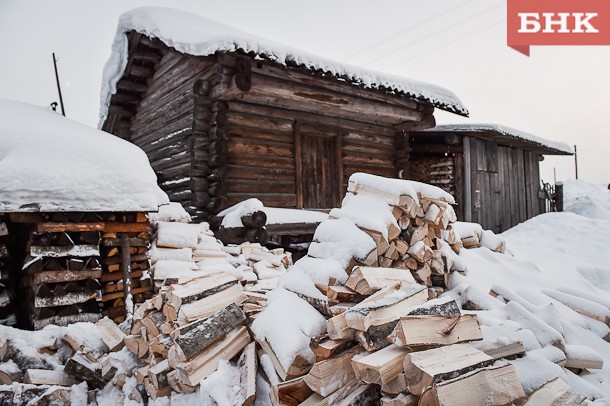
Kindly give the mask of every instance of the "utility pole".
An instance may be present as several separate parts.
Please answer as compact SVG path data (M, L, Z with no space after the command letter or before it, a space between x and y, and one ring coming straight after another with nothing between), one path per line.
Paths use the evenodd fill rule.
M58 72L55 55L56 54L52 53L53 59L54 69L55 73L56 81L59 97L62 115L65 117L65 112L60 83L59 79Z
M578 146L574 145L574 150L575 168L575 175L577 181L578 179L578 166L577 151L577 147Z

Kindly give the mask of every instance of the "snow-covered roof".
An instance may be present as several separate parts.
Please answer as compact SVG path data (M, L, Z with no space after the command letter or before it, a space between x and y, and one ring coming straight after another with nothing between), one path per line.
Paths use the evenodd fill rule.
M168 196L157 186L156 177L144 152L134 145L111 135L68 119L50 110L19 102L0 99L0 212L108 211L157 211L159 206L168 202Z
M509 144L516 142L525 143L542 153L547 154L573 154L572 148L567 144L542 138L520 130L497 124L478 123L472 124L457 124L439 125L433 128L420 131L423 132L454 132L477 133L495 133L501 136Z
M112 48L112 54L104 69L101 94L100 125L105 121L112 93L116 93L116 84L124 72L128 58L128 45L125 33L133 31L159 39L168 46L184 53L196 56L212 55L217 52L228 52L241 51L254 54L284 65L291 64L302 66L315 71L322 71L366 88L385 89L422 101L427 102L441 109L466 116L469 112L455 94L448 90L438 86L397 76L365 69L340 62L333 61L268 40L253 35L206 18L178 10L159 7L140 7L121 15Z

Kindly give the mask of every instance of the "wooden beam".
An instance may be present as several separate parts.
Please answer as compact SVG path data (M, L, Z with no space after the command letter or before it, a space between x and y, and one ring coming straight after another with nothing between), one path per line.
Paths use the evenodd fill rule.
M121 265L123 276L123 290L126 306L127 318L132 318L134 309L133 308L132 286L131 263L130 244L128 235L126 233L122 233L120 239L121 237L121 249L122 265ZM138 224L146 224L144 223L135 223Z

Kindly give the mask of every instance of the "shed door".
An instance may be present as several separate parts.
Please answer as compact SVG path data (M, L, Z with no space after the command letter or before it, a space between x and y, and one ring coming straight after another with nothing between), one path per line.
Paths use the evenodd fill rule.
M340 206L343 190L342 160L341 151L342 140L340 131L336 129L311 125L301 124L296 126L296 143L298 203L299 208L329 209Z

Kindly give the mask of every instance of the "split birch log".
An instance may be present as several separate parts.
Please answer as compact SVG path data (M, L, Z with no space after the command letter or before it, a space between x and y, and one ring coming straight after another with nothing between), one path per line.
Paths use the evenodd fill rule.
M542 293L558 301L578 313L582 315L602 322L608 324L610 320L610 309L598 303L566 293L549 290L542 290Z
M438 383L422 394L419 405L426 406L478 406L518 404L525 396L521 383L512 364L497 366L479 369L450 380Z
M381 389L382 393L392 395L398 395L402 393L408 392L406 378L404 372L401 372L393 379L381 385Z
M270 396L271 401L274 406L286 405L287 406L296 406L301 404L309 398L314 393L304 381L304 376L300 377L285 381L272 386Z
M251 341L244 349L239 359L237 364L240 370L240 393L243 400L242 406L253 406L256 399L256 388L257 366L258 365L256 353L256 343Z
M115 375L119 368L119 362L107 354L100 359L101 369L102 378L106 380L110 380L114 378Z
M241 284L233 284L232 286L215 294L203 298L194 302L180 306L177 316L178 323L184 325L202 318L210 316L229 305L233 303L236 304L241 304L246 299Z
M173 354L172 347L168 355L169 365L178 371L177 377L183 383L190 386L197 386L203 378L204 379L216 370L218 363L222 360L229 360L239 353L250 341L250 336L247 331L246 327L239 327L228 334L221 340L210 346L203 351L190 361L184 362L178 361Z
M296 355L287 369L285 369L279 361L272 348L266 340L254 337L261 347L264 352L270 357L272 362L279 377L283 380L290 380L304 375L309 372L312 366L309 361L299 354Z
M199 300L213 295L230 287L238 282L235 277L227 273L219 273L191 280L181 285L175 284L171 286L167 293L167 303L176 309L178 309L183 305L195 302Z
M316 363L330 358L343 351L347 349L354 344L352 340L334 340L329 338L320 342L311 341L310 346L316 358Z
M168 386L164 388L160 389L156 388L152 383L149 378L145 378L144 383L144 387L148 396L154 400L155 400L161 397L166 397L170 395L171 393L171 387Z
M418 284L414 284L402 288L394 292L375 301L361 303L352 307L346 311L346 322L348 327L361 331L367 331L370 326L384 324L398 319L400 314L405 312L408 308L419 305L426 302L428 297L427 288Z
M423 263L430 260L432 258L433 254L432 250L423 241L419 241L411 246L407 252L412 258L416 259L419 263Z
M394 397L385 396L381 398L381 406L418 406L419 402L419 397L409 393L407 394L401 393Z
M382 268L364 267L356 266L353 270L345 284L347 288L351 289L362 295L370 295L381 289L390 285L396 282L403 282L406 284L414 284L416 283L411 273L403 269L395 268Z
M347 323L346 316L346 312L344 312L331 318L326 321L327 331L330 339L335 340L352 340L354 337L354 329L350 328Z
M472 343L474 347L484 352L496 360L503 358L508 359L513 359L525 354L525 348L523 342L514 338L508 342L496 340L492 341L483 341Z
M316 363L304 378L305 383L315 392L325 397L331 394L347 383L354 379L354 371L351 367L352 357L364 351L361 347L354 347L332 358L321 361Z
M453 344L477 340L482 340L483 338L476 314L467 314L459 316L426 315L420 316L409 316L401 317L396 327L388 339L398 346L408 348L427 346L437 346Z
M345 286L334 285L328 287L327 292L327 296L330 300L334 300L338 302L356 302L362 299L362 296L355 291Z
M462 374L473 369L489 365L495 360L491 357L468 344L455 344L447 346L423 351L408 353L404 359L404 371L408 385L408 391L416 395L420 395L429 387L447 377L457 374Z
M415 211L414 207L418 205L414 198L408 195L402 195L394 194L373 188L367 185L363 185L351 180L349 182L347 191L356 194L361 194L379 198L386 201L389 205L396 206L400 208L404 208L404 212L410 213ZM411 217L415 217L414 213Z
M28 369L25 374L23 380L24 383L39 385L71 386L80 382L68 374L63 371L55 370Z
M125 345L129 350L131 352L139 358L141 359L145 357L148 352L149 347L148 344L141 335L129 335L125 337L124 341Z
M566 358L564 368L587 369L600 369L603 367L604 361L603 357L597 352L591 348L583 345L565 345L564 351Z
M67 361L64 368L65 372L79 380L86 380L92 387L100 389L106 385L106 381L102 378L101 373L97 365L91 362L81 353L77 353Z
M196 386L191 386L184 383L179 379L179 372L175 370L170 371L167 376L169 387L174 391L178 393L183 393L188 394L193 393L199 388Z
M587 399L579 394L572 390L572 388L561 379L557 377L547 382L530 394L523 405L524 406L576 406L588 404Z
M148 378L153 385L157 389L163 389L169 386L167 376L171 369L169 363L167 359L166 359L153 366L148 369Z
M378 351L365 356L352 360L352 366L358 378L365 383L378 384L387 384L398 376L403 370L403 363L405 356L411 351L392 345L390 345Z
M195 321L172 331L171 336L174 340L177 360L182 361L186 361L191 359L217 340L223 337L243 322L246 318L242 310L236 304L232 304L210 317Z
M124 345L124 339L126 335L114 322L107 317L105 317L96 322L96 325L100 331L102 340L110 350L112 352L120 350Z

